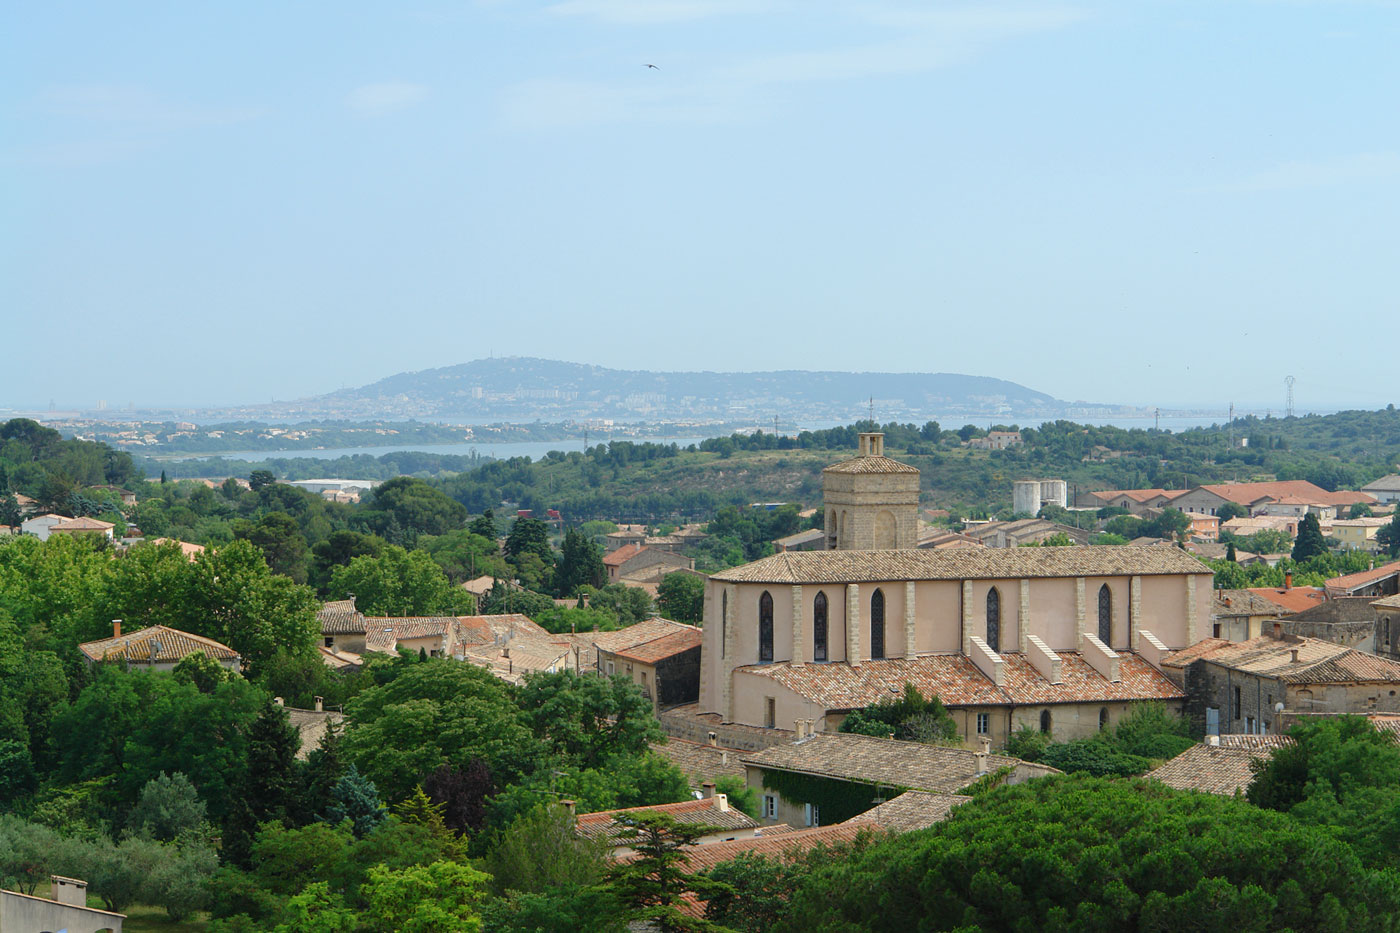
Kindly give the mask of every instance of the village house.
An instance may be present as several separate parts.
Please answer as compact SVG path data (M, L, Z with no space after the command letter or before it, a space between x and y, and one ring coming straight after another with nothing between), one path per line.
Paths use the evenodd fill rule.
M593 634L592 640L596 650L596 670L607 676L621 675L638 684L656 710L694 702L699 698L699 687L702 637L699 627L657 618L644 621L620 630Z
M1244 641L1259 637L1273 620L1282 616L1285 610L1276 603L1259 596L1247 589L1220 589L1213 592L1212 623L1212 636L1231 641Z
M1283 633L1319 639L1374 654L1375 646L1376 614L1372 605L1373 597L1361 596L1342 596L1331 598L1300 612L1283 616L1281 620Z
M233 671L241 671L241 658L233 649L212 639L156 624L124 635L120 620L113 620L113 637L80 644L78 648L87 664L102 662L118 662L148 670L170 671L185 657L192 654L200 654Z
M1357 597L1380 597L1394 595L1400 591L1400 561L1393 561L1368 570L1332 578L1325 581L1325 590L1329 598L1352 596Z
M826 547L826 535L822 529L809 529L777 539L773 543L775 552L821 550Z
M1186 712L1196 727L1209 735L1233 733L1268 734L1280 731L1284 711L1323 714L1400 712L1400 663L1319 639L1284 634L1281 622L1271 634L1240 643L1210 638L1167 657L1164 667L1188 693Z
M1124 508L1131 514L1140 516L1148 509L1158 509L1167 507L1175 497L1181 495L1183 491L1155 488L1135 490L1106 490L1094 492L1081 493L1078 498L1077 505L1083 508Z
M1393 660L1400 661L1400 595L1394 595L1375 600L1370 604L1376 615L1374 649L1378 656Z
M1285 581L1283 587L1255 587L1248 590L1253 595L1273 603L1287 614L1296 614L1320 605L1326 598L1326 592L1322 587L1302 586L1292 586L1292 571L1285 572Z
M963 445L973 449L996 450L1004 450L1022 443L1022 434L1018 431L989 431L986 436L979 438L974 438L964 443Z
M43 541L47 540L53 527L67 521L71 521L71 517L50 513L45 513L38 515L31 515L23 519L20 526L22 533L32 535Z
M1059 772L1054 768L988 752L985 742L979 751L845 733L813 733L802 730L793 743L776 745L743 757L747 783L761 797L760 816L764 822L806 827L845 821L909 790L953 796L992 772L1003 772L1000 780L1011 785ZM840 813L824 812L812 800L830 796L821 790L835 784L847 785L846 805Z
M1394 504L1400 502L1400 474L1391 473L1361 487L1361 491L1375 498L1378 502L1386 504Z
M89 534L104 537L109 541L113 539L115 524L89 517L80 517L56 523L48 528L49 537L56 535L80 535Z
M1382 550L1377 538L1380 529L1390 524L1390 518L1374 517L1362 517L1354 519L1338 519L1331 522L1330 537L1335 539L1341 548L1376 553Z
M1286 498L1302 499L1308 503L1335 509L1358 504L1375 504L1376 500L1365 492L1342 491L1330 492L1304 479L1266 482L1200 485L1171 499L1172 506L1183 511L1215 515L1226 504L1232 502L1250 509L1252 515L1256 507Z
M659 583L662 577L671 572L693 570L694 560L674 551L637 544L629 544L603 555L602 560L608 574L608 583Z

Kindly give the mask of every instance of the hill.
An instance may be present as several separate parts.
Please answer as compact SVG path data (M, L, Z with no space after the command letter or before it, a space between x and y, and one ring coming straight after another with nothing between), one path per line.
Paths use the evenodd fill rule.
M526 357L484 359L452 366L394 375L370 384L298 401L238 410L241 415L265 420L276 417L410 418L488 422L498 420L664 420L688 422L744 421L771 426L774 418L788 422L846 421L866 411L871 397L881 417L1053 418L1064 414L1069 404L1014 382L988 377L943 373L859 373L792 370L748 373L632 371Z

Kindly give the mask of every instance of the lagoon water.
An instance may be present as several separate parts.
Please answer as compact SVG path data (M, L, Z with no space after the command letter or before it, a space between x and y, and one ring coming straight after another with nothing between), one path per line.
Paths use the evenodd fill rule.
M199 454L164 457L157 455L156 459L208 459L215 455L232 460L256 461L283 458L313 458L331 460L344 456L370 455L376 457L399 451L416 451L449 455L473 455L501 459L524 456L538 459L555 450L566 452L582 451L585 445L582 438L547 441L488 443L467 442L437 445L406 444L389 446L248 451L234 451L216 454ZM1160 428L1174 432L1224 422L1224 418L1203 415L1163 418L1157 423ZM1129 429L1154 427L1152 418L1074 418L1078 423L1100 426L1111 425ZM682 447L698 443L712 435L676 437L621 437L616 439L638 443L674 443ZM944 428L960 426L969 422L981 425L985 416L975 420L957 415L939 419ZM833 423L802 425L803 431L833 427ZM590 445L609 442L612 438L593 436L588 440ZM1038 422L1027 422L1024 426L1037 426Z

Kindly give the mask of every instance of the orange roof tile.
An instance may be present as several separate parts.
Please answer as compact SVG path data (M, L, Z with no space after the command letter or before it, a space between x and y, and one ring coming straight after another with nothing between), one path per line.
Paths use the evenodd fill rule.
M653 664L663 659L675 656L689 650L697 649L701 646L702 638L699 629L687 631L674 632L637 646L620 650L615 652L618 656L643 663Z
M212 639L160 625L154 625L131 633L78 645L80 651L92 661L123 659L139 663L176 663L189 654L202 654L219 661L236 660L240 656L233 649Z
M1269 587L1249 588L1249 592L1277 604L1292 613L1300 612L1319 604L1325 599L1325 593L1322 588L1297 586L1279 588Z
M1395 561L1364 571L1332 578L1327 580L1325 584L1327 590L1337 590L1348 591L1352 589L1359 588L1393 575L1400 574L1400 561Z

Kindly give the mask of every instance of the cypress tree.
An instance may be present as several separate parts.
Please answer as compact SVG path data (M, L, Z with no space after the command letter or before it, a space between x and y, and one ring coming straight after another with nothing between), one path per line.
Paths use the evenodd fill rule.
M1326 554L1328 550L1326 541L1321 532L1318 517L1314 514L1310 513L1305 515L1299 525L1298 532L1291 556L1295 562L1301 563L1313 557Z

